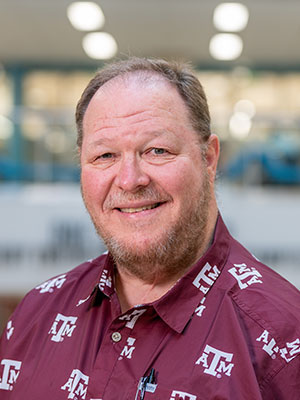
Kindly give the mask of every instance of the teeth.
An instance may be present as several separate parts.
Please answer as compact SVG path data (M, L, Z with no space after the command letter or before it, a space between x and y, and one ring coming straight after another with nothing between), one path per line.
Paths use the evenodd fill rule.
M155 204L147 206L145 206L137 208L121 208L120 211L126 213L135 213L143 211L152 209L158 206L158 203Z

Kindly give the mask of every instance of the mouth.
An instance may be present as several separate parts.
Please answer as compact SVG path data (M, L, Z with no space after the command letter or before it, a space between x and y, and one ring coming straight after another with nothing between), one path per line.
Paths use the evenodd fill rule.
M144 211L151 210L160 206L164 203L158 203L152 204L139 207L121 208L115 208L119 211L123 213L138 213Z

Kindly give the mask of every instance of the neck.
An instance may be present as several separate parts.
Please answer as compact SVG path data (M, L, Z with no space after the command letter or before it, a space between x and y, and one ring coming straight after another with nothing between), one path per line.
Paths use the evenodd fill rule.
M176 283L180 276L173 277L168 279L164 279L154 278L152 282L146 282L136 277L123 268L117 267L115 278L115 285L122 312L125 312L129 309L138 305L150 303L160 298L171 289L172 286Z

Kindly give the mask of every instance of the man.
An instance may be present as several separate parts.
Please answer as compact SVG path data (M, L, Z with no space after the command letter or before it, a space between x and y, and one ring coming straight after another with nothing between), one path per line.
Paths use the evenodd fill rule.
M219 139L210 132L210 117L204 92L198 80L186 67L163 61L134 58L111 65L97 73L84 92L77 108L78 145L81 164L81 181L83 198L96 229L105 242L109 252L39 286L27 295L10 320L2 338L0 399L60 400L67 399L105 400L138 399L188 400L300 399L300 326L299 291L256 259L230 236L219 213L214 193L214 182L219 152Z

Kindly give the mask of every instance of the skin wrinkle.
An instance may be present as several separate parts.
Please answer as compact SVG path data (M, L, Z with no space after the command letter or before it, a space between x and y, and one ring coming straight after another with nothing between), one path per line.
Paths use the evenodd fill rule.
M110 153L111 148L109 147L115 145L115 139L105 136L107 137L98 139L91 143L87 147L87 151L88 157L92 159L96 159L99 155L106 152ZM170 136L172 136L172 132L166 128L164 131L154 131L145 132L145 136L149 134L149 140L146 141L136 153L137 156L143 158L143 154L144 148L149 147L147 146L154 147L153 140L159 138L165 141L169 140ZM161 164L169 162L175 157L184 157L178 153L178 148L179 144L177 138L172 137L173 142L172 150L169 156L165 158ZM198 138L196 136L195 139L190 141L198 147L200 145L200 149L202 153L203 160L205 160L205 156L206 148L205 144L200 144ZM110 165L100 167L103 168L110 167Z
M139 118L138 117L136 121L135 120L127 122L134 126L145 122L151 118L155 118L152 111L147 111L143 112L139 111L130 115L125 115L115 116L112 118L98 118L94 123L91 128L96 133L101 133L107 130L113 129L120 126L121 128L124 124L124 120L129 120L134 117L144 115L144 118ZM167 111L167 114L169 114L169 119L172 120L172 111ZM158 131L158 136L160 133Z
M133 113L130 115L123 115L115 116L112 118L102 118L95 121L94 127L96 128L95 131L96 132L111 128L114 128L120 125L119 120L121 121L121 124L123 124L124 119L130 119L135 117L138 115L146 114L150 116L151 117L152 116L150 112L135 112L137 113ZM144 119L139 119L139 120L135 122L131 122L131 124L135 124L146 121L147 120L146 116ZM101 121L107 121L108 120L112 122L110 123L103 124ZM100 120L101 127L102 128L97 128ZM113 121L117 121L114 124Z
M118 127L122 128L125 123L130 123L133 128L136 124L138 129L140 129L138 125L148 121L150 117L153 121L158 116L155 116L155 112L151 110L151 111L141 111L131 114L136 116L145 115L145 118L139 118L135 121L126 121L128 116L125 116L123 120L121 116L119 116L121 122L118 121L114 123L112 122L116 121L115 116L112 118L97 118L94 124L92 124L91 129L95 134L102 135L107 135L103 138L100 138L89 144L88 147L94 149L95 146L103 144L105 142L110 142L114 143L115 139L112 139L109 137L110 131ZM167 111L168 119L164 118L162 122L165 124L164 129L156 131L149 130L149 135L152 135L152 138L161 136L163 134L172 134L172 124L174 116L172 112ZM198 134L196 134L192 141L203 146L202 150L205 150L205 145ZM180 129L184 132L189 129L188 124L185 126L178 126L178 129ZM160 107L161 111L165 112L166 108ZM103 125L103 122L109 121L107 125ZM161 115L158 120L162 120ZM98 127L100 121L101 127ZM122 131L119 132L122 134ZM147 131L144 132L147 134Z
M95 146L104 144L106 142L110 142L114 143L115 141L115 140L109 137L104 137L106 138L100 138L96 140L88 145L89 147L94 148ZM162 130L164 131L149 131L149 136L151 133L152 137L151 139L153 139L155 137L161 137L162 134L167 134L169 131L166 129ZM100 130L95 132L96 133L100 132ZM113 128L115 128L115 126L110 127ZM103 128L104 129L110 129L108 128ZM102 130L102 128L101 127L101 132ZM147 132L144 133L147 134Z

